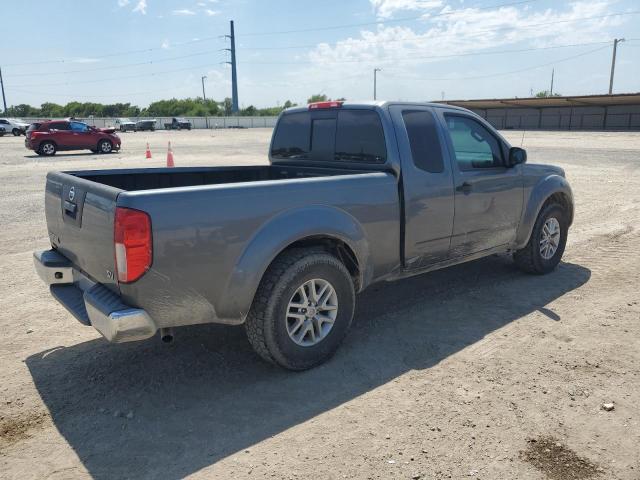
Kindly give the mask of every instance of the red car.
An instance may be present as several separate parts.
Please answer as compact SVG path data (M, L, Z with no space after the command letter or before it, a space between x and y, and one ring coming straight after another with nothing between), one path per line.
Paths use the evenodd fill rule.
M58 151L79 150L88 149L95 153L109 153L119 150L121 146L121 140L115 133L115 128L96 128L75 120L54 120L31 124L26 133L25 144L26 148L33 150L40 155L47 156L53 155Z

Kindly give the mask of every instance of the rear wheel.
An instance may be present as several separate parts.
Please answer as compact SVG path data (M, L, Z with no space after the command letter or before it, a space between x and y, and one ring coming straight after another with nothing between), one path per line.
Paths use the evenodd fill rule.
M15 136L20 136L22 132L20 129L16 128L15 127L12 131L12 134Z
M49 141L45 141L40 144L40 146L37 152L41 155L47 156L51 156L55 154L56 152L56 146L53 142Z
M112 143L108 140L101 140L98 144L98 152L101 153L111 153L113 149L113 147Z
M250 342L255 350L263 359L290 370L305 370L323 363L333 355L343 340L351 324L355 302L355 293L353 281L345 266L334 256L319 250L293 250L283 254L275 260L263 277L246 321L245 328Z
M559 203L551 203L544 206L538 216L528 243L524 248L515 252L513 257L517 266L528 273L545 274L556 268L562 257L566 246L568 227L568 221L565 209Z

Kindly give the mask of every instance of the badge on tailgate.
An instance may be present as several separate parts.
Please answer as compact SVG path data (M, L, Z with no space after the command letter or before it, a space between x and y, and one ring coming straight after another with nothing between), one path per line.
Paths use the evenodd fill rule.
M64 185L61 197L61 204L62 216L64 223L73 225L79 228L81 227L83 206L86 196L86 191L75 186L71 185Z

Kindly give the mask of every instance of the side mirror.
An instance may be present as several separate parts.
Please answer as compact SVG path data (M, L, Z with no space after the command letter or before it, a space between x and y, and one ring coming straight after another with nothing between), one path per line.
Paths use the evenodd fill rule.
M509 151L508 167L513 167L517 165L526 163L527 159L527 155L526 150L518 147L511 147Z

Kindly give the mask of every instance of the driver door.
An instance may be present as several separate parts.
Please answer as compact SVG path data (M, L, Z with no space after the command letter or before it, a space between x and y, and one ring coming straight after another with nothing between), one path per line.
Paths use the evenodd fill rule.
M70 122L70 126L72 134L72 143L74 147L81 148L96 148L96 145L94 145L94 137L87 124L81 122L74 121Z
M507 168L506 158L508 154L508 148L495 132L475 116L455 112L441 114L446 126L447 138L454 176L454 200L455 210L453 232L451 243L451 258L458 258L509 244L515 240L517 228L521 217L523 201L523 188L522 165Z

